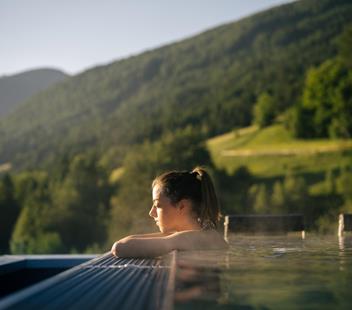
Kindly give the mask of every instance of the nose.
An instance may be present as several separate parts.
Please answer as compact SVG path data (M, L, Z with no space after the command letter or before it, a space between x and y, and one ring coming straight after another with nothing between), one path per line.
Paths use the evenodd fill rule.
M149 212L149 215L154 218L157 216L155 208L155 206L152 206Z

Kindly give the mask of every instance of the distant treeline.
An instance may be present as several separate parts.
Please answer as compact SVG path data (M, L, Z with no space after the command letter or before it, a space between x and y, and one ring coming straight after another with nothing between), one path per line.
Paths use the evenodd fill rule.
M4 253L19 253L106 252L114 241L128 234L157 231L153 221L148 215L151 204L151 183L154 177L162 172L173 169L190 169L199 164L206 166L214 178L223 214L254 213L276 214L289 213L303 213L306 219L307 229L329 232L336 227L338 212L352 212L352 165L333 170L326 171L320 184L319 195L309 192L307 180L292 171L288 171L286 175L272 179L263 179L251 174L247 167L240 167L231 175L214 167L204 143L200 143L203 134L188 126L185 130L165 134L159 142L147 142L138 146L125 157L122 168L112 172L100 162L94 154L76 155L72 158L65 158L53 165L50 171L28 171L13 175L4 175L0 180L0 224L1 230L0 251Z

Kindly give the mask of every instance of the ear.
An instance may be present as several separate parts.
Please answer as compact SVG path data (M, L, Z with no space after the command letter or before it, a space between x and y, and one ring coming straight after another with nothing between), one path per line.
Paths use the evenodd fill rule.
M191 201L188 199L182 199L178 202L177 206L180 213L182 213L186 212L191 209Z

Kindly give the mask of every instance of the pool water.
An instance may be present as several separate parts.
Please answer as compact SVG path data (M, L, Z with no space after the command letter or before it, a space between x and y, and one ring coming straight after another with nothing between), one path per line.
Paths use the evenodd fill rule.
M352 309L352 236L346 236L340 239L335 236L316 236L308 235L304 241L298 237L269 237L229 236L230 249L226 251L207 251L179 252L177 260L176 285L175 295L176 309L344 309Z

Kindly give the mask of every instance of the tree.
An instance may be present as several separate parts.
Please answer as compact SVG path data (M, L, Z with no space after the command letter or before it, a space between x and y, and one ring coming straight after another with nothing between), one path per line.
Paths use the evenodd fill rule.
M338 191L342 194L344 201L345 201L344 206L345 211L351 212L352 210L352 173L351 169L347 167L348 168L341 169L339 179L338 177L337 183L337 187Z
M12 232L16 221L20 211L19 205L14 196L14 186L13 181L10 175L6 174L0 181L0 234L0 252L8 253L9 249L9 244Z
M255 200L254 203L253 208L256 213L269 213L270 211L269 206L269 202L267 190L265 184L260 184L258 188L258 190L255 196Z
M350 116L352 113L352 71L347 70L338 59L329 59L316 68L313 68L308 71L302 98L302 106L296 109L296 124L296 136L328 137L335 138L349 138L352 134L352 120ZM313 132L306 134L303 130L312 130Z
M339 53L336 58L328 59L319 66L311 69L307 71L306 79L303 92L302 101L294 106L291 112L290 122L290 127L295 136L304 138L313 137L350 138L352 134L352 121L350 116L352 113L352 69L351 53L352 45L352 25L346 27L337 40Z
M83 251L87 247L95 243L104 243L106 240L106 228L109 210L110 190L105 172L99 168L95 156L91 154L76 155L70 163L68 172L62 183L57 183L53 191L53 208L51 216L51 225L59 234L64 245L68 248L73 248L79 251Z
M301 103L297 103L292 107L288 110L288 114L286 120L286 126L295 137L304 138L313 138L316 136L315 132L315 128L312 120L314 116L314 111L311 109L305 108Z
M250 212L254 212L253 208L255 201L257 193L258 193L259 187L257 184L252 184L248 190L247 195L247 205L251 207Z
M276 114L276 108L277 108L274 100L272 96L267 93L262 93L258 98L257 102L254 106L253 114L254 118L254 123L258 125L258 126L262 128L267 126L271 124L273 121Z
M232 174L228 174L225 169L218 169L214 170L212 177L213 177L214 184L217 190L218 198L221 206L222 214L240 213L244 214L250 212L249 208L251 208L252 204L248 202L247 194L251 185L253 181L253 178L250 172L246 166L239 166Z
M10 242L12 254L48 254L61 253L66 250L58 233L52 231L48 231L48 206L37 202L33 204L28 204L23 208L19 217L12 235L11 242Z
M348 25L350 26L346 26L344 30L338 39L338 41L339 55L342 61L345 65L347 67L352 70L352 61L351 57L352 45L352 25Z
M287 205L290 212L296 212L304 208L305 203L308 196L308 191L306 183L304 178L296 176L290 171L286 175L284 181L283 186L285 194L286 200Z
M49 187L49 180L46 173L32 172L25 172L17 176L15 185L16 189L16 195L21 204L21 211L12 233L10 245L12 254L28 254L59 253L65 251L60 237L57 232L53 231L53 227L51 226L52 208L51 197Z
M275 211L284 211L284 208L286 200L284 189L282 184L280 181L276 181L274 184L273 191L271 198L271 202L272 210Z
M31 198L33 195L39 195L39 192L43 194L47 187L49 186L48 173L43 171L25 171L15 175L14 179L15 197L18 202L21 206L25 205L27 200Z
M325 183L326 193L329 194L335 194L336 192L336 184L334 176L333 170L330 169L326 171L325 176Z

